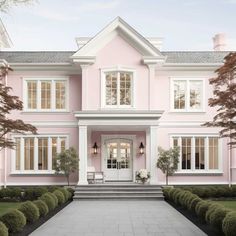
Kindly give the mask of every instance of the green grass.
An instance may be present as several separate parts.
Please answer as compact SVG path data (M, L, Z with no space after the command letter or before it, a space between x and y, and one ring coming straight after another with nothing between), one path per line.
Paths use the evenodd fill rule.
M225 207L231 210L235 210L236 212L236 201L222 201L218 200L220 201L215 201L220 204L221 204Z
M0 202L0 216L4 214L9 211L9 210L18 208L19 207L21 203L17 202Z

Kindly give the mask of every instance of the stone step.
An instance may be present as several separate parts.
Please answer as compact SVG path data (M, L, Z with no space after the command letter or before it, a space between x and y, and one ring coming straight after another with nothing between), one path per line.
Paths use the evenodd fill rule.
M138 195L150 195L157 194L162 195L162 192L156 192L158 191L152 192L142 192L138 191L128 192L124 191L120 192L119 190L119 192L113 191L107 191L103 192L105 191L93 192L89 191L85 191L83 192L75 192L74 195L90 195L88 194L93 195L135 195L133 194Z
M162 196L157 195L149 196L142 196L136 195L138 196L133 195L129 195L115 196L97 196L85 195L83 196L74 196L74 200L162 200L165 198Z
M76 188L75 191L81 191L79 192L86 191L96 191L94 192L101 191L118 191L116 192L121 191L151 191L149 192L154 191L158 191L162 192L162 189L160 188L114 188L116 187L108 188L104 188L100 187L102 188Z

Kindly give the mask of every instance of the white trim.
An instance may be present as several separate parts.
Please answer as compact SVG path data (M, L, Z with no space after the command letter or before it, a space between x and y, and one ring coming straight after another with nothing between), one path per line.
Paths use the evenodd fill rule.
M23 79L23 95L22 93L24 107L22 111L26 113L31 112L49 112L47 113L54 112L68 112L69 110L69 100L70 96L69 91L69 77L67 76L24 76ZM50 81L51 83L51 108L49 109L41 109L41 81ZM56 92L55 89L55 85L56 81L65 81L65 101L65 109L56 109L56 101L55 96ZM37 108L35 109L29 109L28 106L27 81L36 81L37 83Z
M78 122L70 121L50 121L52 122L48 121L26 121L25 119L25 122L29 123L37 127L58 127L63 128L61 127L66 128L64 127L77 128L78 126Z
M67 186L68 184L65 180L65 182L52 182L54 181L50 182L52 181L44 182L24 182L20 181L22 182L10 182L6 185L11 186L39 186L43 185L41 186L56 185L62 185ZM76 183L74 182L72 183L70 183L70 185L76 185ZM0 185L3 185L3 183L0 183Z
M100 102L101 100L101 109L135 109L136 105L135 101L136 95L136 82L135 84L136 78L136 70L133 70L135 69L124 66L118 65L112 67L102 68L100 69L101 87ZM120 105L120 72L126 72L131 74L131 105ZM106 77L106 73L117 73L117 105L106 105Z
M172 76L174 77L169 77L170 81L170 88L169 86L170 92L170 112L183 113L197 113L206 112L206 93L205 86L207 79L206 77L192 76ZM190 81L200 81L202 82L201 101L201 107L200 109L196 109L190 108L190 104L189 106L190 101L189 97L190 85ZM184 81L186 82L185 97L185 109L175 109L174 106L174 81Z

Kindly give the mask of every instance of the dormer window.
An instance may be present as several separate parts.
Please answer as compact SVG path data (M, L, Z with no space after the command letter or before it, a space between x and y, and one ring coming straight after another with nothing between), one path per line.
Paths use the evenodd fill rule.
M114 71L109 70L111 71L103 71L102 73L103 81L102 88L103 86L102 93L103 101L102 103L103 107L118 108L128 108L133 107L133 82L134 72L130 71Z

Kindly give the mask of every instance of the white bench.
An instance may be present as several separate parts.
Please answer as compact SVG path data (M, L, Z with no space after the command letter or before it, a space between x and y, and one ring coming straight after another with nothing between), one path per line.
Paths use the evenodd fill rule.
M94 183L101 182L99 183L104 183L104 173L101 171L97 172L99 171L95 171L95 167L91 166L89 167L87 167L87 180L89 184Z

